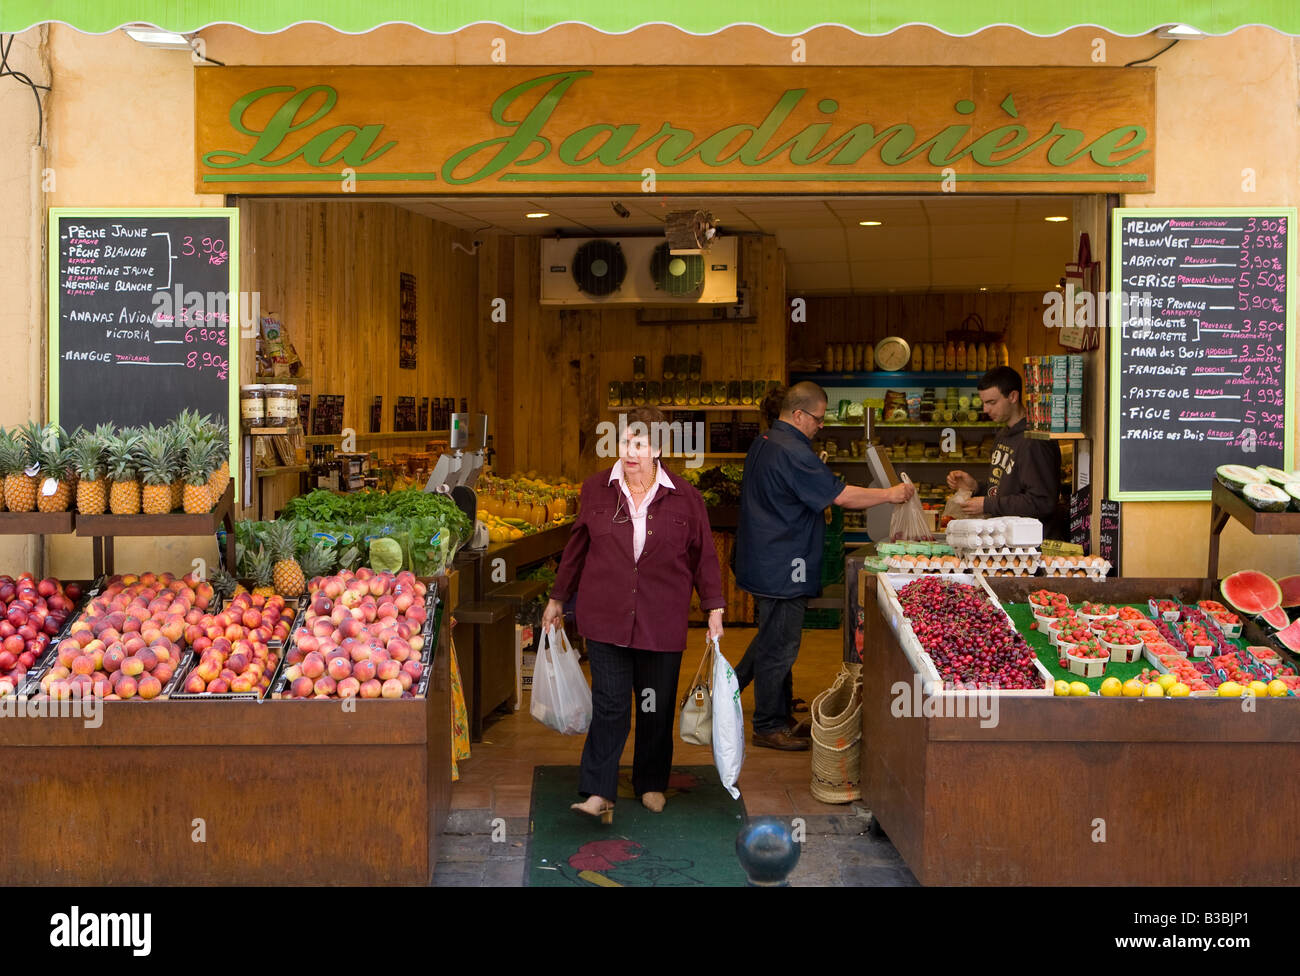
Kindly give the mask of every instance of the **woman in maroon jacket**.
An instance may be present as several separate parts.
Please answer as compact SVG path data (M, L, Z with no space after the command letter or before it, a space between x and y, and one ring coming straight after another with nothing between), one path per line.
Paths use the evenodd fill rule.
M698 490L660 465L657 435L667 430L662 412L650 407L629 411L627 427L620 440L620 459L612 468L589 477L582 486L580 512L562 558L543 618L544 629L562 624L564 603L576 592L578 629L587 642L592 684L593 714L582 757L579 791L586 801L572 808L610 823L617 789L619 761L629 733L633 700L638 704L632 786L645 807L660 813L671 767L678 677L685 646L692 588L708 613L709 637L722 636L721 578L705 504Z

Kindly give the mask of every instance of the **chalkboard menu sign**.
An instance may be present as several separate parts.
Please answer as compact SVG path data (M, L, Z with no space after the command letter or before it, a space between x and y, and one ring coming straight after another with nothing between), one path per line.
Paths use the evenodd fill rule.
M70 430L107 422L122 426L167 423L186 408L224 419L232 429L232 457L238 457L234 442L238 432L238 334L240 315L237 277L238 215L235 209L196 208L183 210L51 210L49 230L50 277L49 418Z
M1118 576L1120 569L1121 535L1121 503L1115 500L1103 499L1100 503L1098 540L1100 557L1111 564L1111 575Z
M1295 208L1172 210L1129 208L1114 210L1112 232L1110 496L1119 501L1208 499L1216 467L1225 464L1266 465L1291 470L1293 460L1295 324L1290 282L1295 263Z
M1085 485L1078 492L1071 494L1069 501L1069 542L1081 546L1085 555L1089 555L1091 548L1092 485Z

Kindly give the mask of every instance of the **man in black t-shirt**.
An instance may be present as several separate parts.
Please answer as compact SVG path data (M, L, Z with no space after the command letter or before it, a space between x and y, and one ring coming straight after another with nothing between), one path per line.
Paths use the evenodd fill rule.
M962 505L966 516L976 518L987 516L1021 516L1039 519L1044 523L1044 538L1063 539L1064 524L1060 507L1061 463L1060 449L1055 441L1026 438L1027 418L1022 402L1022 379L1018 372L1006 365L988 371L979 381L978 388L984 410L991 420L1007 424L995 438L990 477L986 486L982 486L967 471L955 470L948 473L947 484L951 490L966 489L974 496Z
M787 750L808 749L807 730L791 724L791 703L785 681L797 657L807 599L820 591L821 565L825 525L824 509L833 503L849 509L863 509L886 502L897 504L909 499L915 490L909 483L882 490L845 485L812 451L811 437L823 427L827 404L826 392L816 384L807 382L791 385L782 404L780 418L752 444L745 462L736 548L736 578L740 587L754 595L759 627L736 671L742 690L751 680L755 683L754 745Z

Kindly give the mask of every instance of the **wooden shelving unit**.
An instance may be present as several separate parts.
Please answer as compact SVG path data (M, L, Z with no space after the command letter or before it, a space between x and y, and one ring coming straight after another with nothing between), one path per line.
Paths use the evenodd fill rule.
M233 514L234 482L232 478L213 510L201 515L174 513L163 515L79 515L75 521L76 536L93 538L94 577L113 573L113 538L118 537L215 536L218 526L224 525L226 530L225 558L227 567L235 566L235 540Z
M1030 439L1047 441L1058 440L1081 440L1086 439L1088 435L1082 432L1052 432L1032 430L1027 430L1024 435Z
M1219 546L1221 533L1230 518L1239 522L1255 535L1300 535L1300 513L1286 511L1274 513L1262 512L1253 508L1243 499L1217 481L1213 485L1211 499L1211 519L1207 578L1212 582L1218 579Z
M432 430L430 431L388 432L371 433L358 431L355 435L356 442L384 442L415 439L447 439L450 435L450 430ZM306 445L324 444L337 445L343 434L328 434L326 435L308 435L305 439Z
M0 512L0 535L18 535L39 534L43 535L68 534L72 532L74 527L74 514L70 511L53 513L32 512L28 513Z
M680 412L760 412L761 406L757 404L706 404L688 405L648 403L640 406L657 408L665 413ZM605 412L618 413L637 408L636 405L614 406L606 404L604 408Z
M303 376L291 377L259 376L254 376L254 382L258 384L305 385L310 385L311 381L310 377Z

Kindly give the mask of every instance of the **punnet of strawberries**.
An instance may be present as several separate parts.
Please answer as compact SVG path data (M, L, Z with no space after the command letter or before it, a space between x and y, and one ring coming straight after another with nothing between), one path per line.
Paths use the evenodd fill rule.
M1181 604L1176 601L1166 599L1162 600L1156 601L1157 610L1161 613L1172 612L1177 612L1182 610Z
M1090 616L1115 616L1119 613L1115 606L1089 602L1084 602L1079 609L1080 613Z
M1101 632L1102 640L1114 645L1129 647L1143 642L1130 627L1117 621L1105 621Z
M1065 594L1045 589L1040 589L1029 594L1028 599L1032 606L1037 610L1045 608L1059 608L1068 607L1069 601Z
M1129 622L1127 621L1135 622L1148 619L1145 614L1133 607L1129 606L1120 607L1118 613L1118 620Z
M1034 664L1035 654L1021 635L1012 628L1005 614L987 600L979 588L929 575L908 583L899 590L900 603L920 644L931 658L946 687L958 689L990 688L1002 690L1042 688L1043 681Z
M1066 655L1078 658L1109 658L1110 654L1109 650L1103 646L1101 642L1094 637L1090 637L1086 640L1076 643L1063 644L1062 647Z

